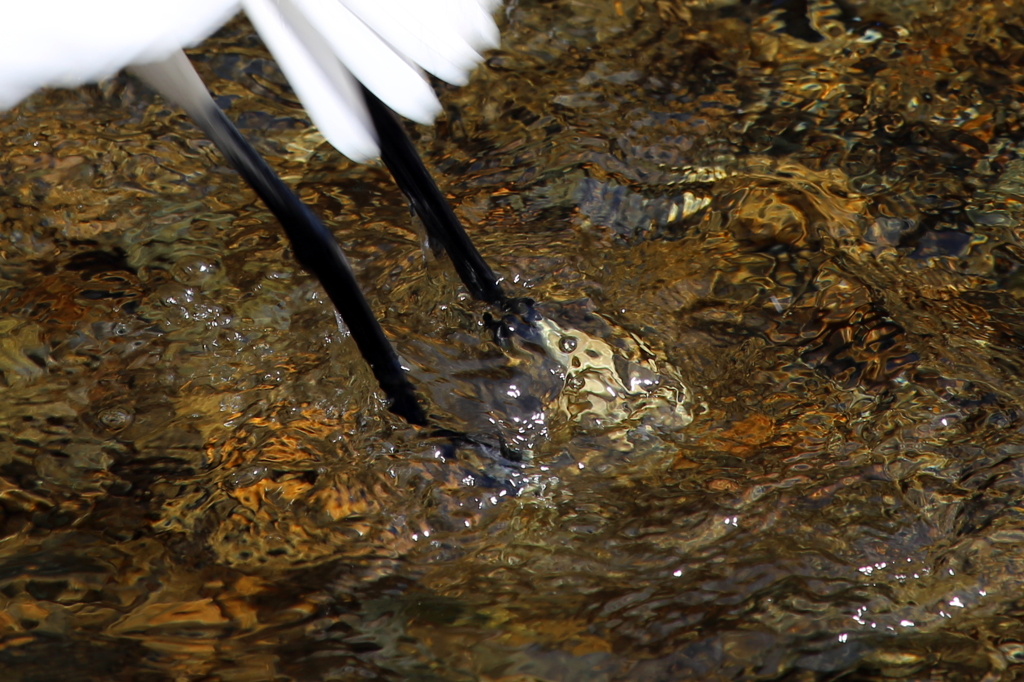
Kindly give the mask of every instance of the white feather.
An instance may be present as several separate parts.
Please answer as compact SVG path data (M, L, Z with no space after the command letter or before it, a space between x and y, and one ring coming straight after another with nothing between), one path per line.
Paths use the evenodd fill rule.
M198 44L238 12L239 0L177 0L171 3L148 0L95 0L90 2L65 0L17 0L4 3L0 29L0 110L12 107L41 86L75 87L111 76L127 65L163 59L182 47Z
M338 150L358 161L377 155L378 147L355 76L395 111L420 123L431 123L441 106L417 66L452 84L465 84L469 71L481 60L480 51L498 45L498 32L490 13L502 0L6 0L0 25L0 111L12 107L41 86L74 87L114 75L125 66L162 62L178 49L196 45L229 20L242 5L316 125Z
M451 20L457 23L459 34L478 52L497 47L500 41L500 34L490 12L483 6L479 0L455 0L455 4L449 11L449 16Z
M316 27L331 46L335 54L359 81L373 92L392 109L405 117L424 124L430 124L440 111L440 105L432 88L420 72L392 49L389 45L337 0L295 0L295 4L306 13L312 25Z
M341 0L343 4L400 53L408 59L439 78L453 84L460 85L467 83L467 73L481 60L480 56L459 32L460 27L457 12L438 12L438 6L447 4L450 0L390 0L386 3L376 0Z
M243 0L246 13L276 58L282 71L305 107L308 114L323 135L340 151L353 160L364 161L374 157L379 153L371 121L356 82L333 55L321 36L312 28L287 0Z

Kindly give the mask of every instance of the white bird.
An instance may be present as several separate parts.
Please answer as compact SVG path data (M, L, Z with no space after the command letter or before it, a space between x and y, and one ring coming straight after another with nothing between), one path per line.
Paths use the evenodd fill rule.
M498 30L489 13L496 6L494 0L48 0L7 1L0 23L0 110L8 109L42 86L75 87L112 76L125 67L153 65L175 58L182 48L196 46L242 9L256 28L319 130L340 152L360 162L380 154L372 127L356 79L396 112L419 123L431 123L441 107L420 68L451 84L464 84L471 69L481 60L480 51L498 45Z
M0 20L0 111L12 108L42 86L75 87L110 77L127 66L166 98L180 105L210 137L281 221L299 261L316 275L341 314L389 401L391 410L414 424L427 422L395 352L384 335L333 236L272 171L216 105L182 49L196 46L243 9L276 59L314 124L333 146L353 160L364 161L380 154L424 223L431 238L445 247L464 282L475 297L497 304L506 301L494 274L476 251L387 106L416 122L431 123L441 107L423 71L453 84L463 84L485 49L498 45L498 30L490 14L502 0L8 0Z

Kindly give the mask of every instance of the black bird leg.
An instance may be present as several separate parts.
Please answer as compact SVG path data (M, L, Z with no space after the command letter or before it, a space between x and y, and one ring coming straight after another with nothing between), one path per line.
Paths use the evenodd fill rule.
M464 284L474 298L498 306L502 312L499 320L486 312L484 319L498 346L507 347L509 337L514 335L529 336L533 331L533 324L540 317L531 298L507 298L496 276L474 246L452 209L433 180L396 115L364 86L363 92L371 118L377 130L382 159L424 225L431 240L444 248Z
M430 239L444 248L464 284L475 299L504 307L507 300L496 276L472 243L461 224L422 162L412 142L394 113L367 89L363 86L363 94L377 133L382 159L423 224Z
M384 334L369 306L340 247L330 232L284 183L216 105L205 86L182 51L165 61L132 68L135 72L165 97L181 106L210 138L281 222L299 262L316 276L341 315L389 402L389 409L411 424L425 426L427 419L394 349Z

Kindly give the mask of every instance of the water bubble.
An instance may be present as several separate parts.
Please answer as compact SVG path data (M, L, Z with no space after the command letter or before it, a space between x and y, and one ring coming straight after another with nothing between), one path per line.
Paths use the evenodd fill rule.
M578 345L578 340L573 336L568 335L562 337L559 341L559 347L562 352L567 353L571 353L575 351Z
M251 486L268 477L271 475L271 470L266 465L251 465L232 473L228 478L226 483L229 488L242 488Z
M132 422L133 416L131 412L123 408L117 407L104 410L98 416L99 420L106 428L114 431L123 429Z
M216 260L206 258L198 256L194 256L179 261L172 267L171 272L172 276L180 283L193 285L198 284L214 275L219 269L219 265Z

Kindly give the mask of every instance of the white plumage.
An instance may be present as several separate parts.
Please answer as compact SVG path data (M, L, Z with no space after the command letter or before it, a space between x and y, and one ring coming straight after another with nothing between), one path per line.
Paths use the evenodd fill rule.
M0 23L0 110L11 108L37 89L45 86L74 87L112 76L124 67L164 61L182 48L195 46L243 9L265 41L314 123L337 150L358 161L378 155L377 143L356 78L399 114L421 123L431 122L441 108L420 68L452 84L464 84L469 71L480 61L480 51L498 44L498 31L489 13L501 0L7 0Z

